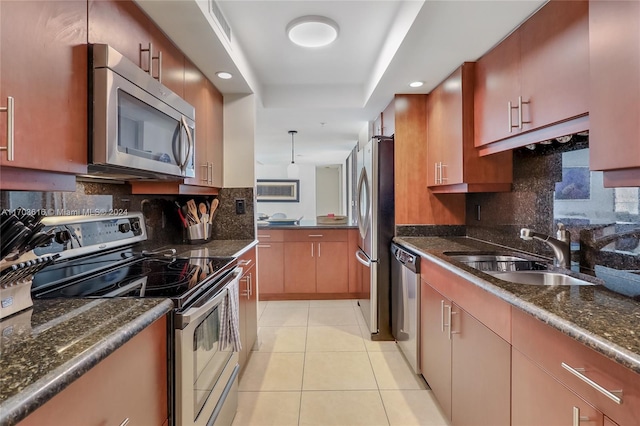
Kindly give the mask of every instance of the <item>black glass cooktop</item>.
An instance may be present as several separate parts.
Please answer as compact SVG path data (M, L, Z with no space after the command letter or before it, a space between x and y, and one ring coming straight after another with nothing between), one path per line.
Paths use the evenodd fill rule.
M172 298L178 309L195 295L213 287L217 281L233 269L236 259L227 257L191 258L153 257L132 258L132 252L120 251L86 258L73 260L54 265L36 274L32 287L32 295L34 299L89 297L161 297Z

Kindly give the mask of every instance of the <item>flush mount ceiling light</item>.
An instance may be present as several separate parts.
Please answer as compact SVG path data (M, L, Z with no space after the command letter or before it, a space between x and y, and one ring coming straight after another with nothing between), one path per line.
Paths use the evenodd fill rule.
M322 47L330 44L335 41L338 35L339 28L336 22L328 18L320 16L303 16L292 21L287 25L286 30L289 39L294 43L303 47Z
M409 86L413 88L417 88L423 86L424 82L420 81L414 81L409 84Z
M299 165L295 164L294 157L294 136L298 132L295 130L291 130L287 132L291 135L291 162L287 168L287 175L289 179L297 179L299 176Z
M216 76L222 79L230 79L232 78L232 74L227 72L218 72L217 71Z

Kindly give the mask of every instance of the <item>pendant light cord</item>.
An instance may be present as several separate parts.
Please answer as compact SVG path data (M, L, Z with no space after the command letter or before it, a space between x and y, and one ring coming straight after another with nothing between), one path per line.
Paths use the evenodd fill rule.
M294 130L291 130L287 133L291 134L291 164L295 164L294 157L294 135L298 132Z

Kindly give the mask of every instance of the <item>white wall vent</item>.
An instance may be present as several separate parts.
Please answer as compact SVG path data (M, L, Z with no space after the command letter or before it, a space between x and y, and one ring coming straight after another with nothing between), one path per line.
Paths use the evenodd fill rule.
M231 29L217 3L215 0L209 0L209 11L212 16L226 36L229 42L231 42Z

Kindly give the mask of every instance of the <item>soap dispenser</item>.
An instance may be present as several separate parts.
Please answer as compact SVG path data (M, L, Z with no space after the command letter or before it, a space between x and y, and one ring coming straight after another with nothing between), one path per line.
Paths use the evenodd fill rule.
M571 244L571 237L570 232L566 229L564 224L559 222L558 225L557 223L558 229L556 235L556 239L561 241L565 243L570 246Z

